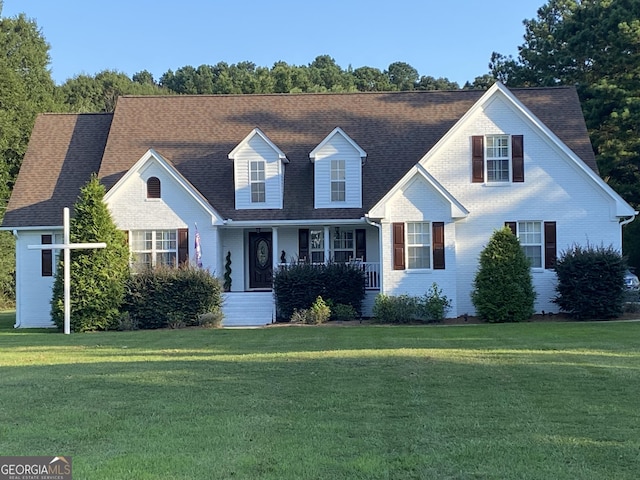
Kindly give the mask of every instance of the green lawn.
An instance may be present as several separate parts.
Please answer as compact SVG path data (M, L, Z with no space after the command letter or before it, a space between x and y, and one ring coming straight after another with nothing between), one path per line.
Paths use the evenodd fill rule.
M75 479L537 479L638 479L640 463L640 322L538 323L449 327L281 327L252 330L213 330L195 329L75 334L65 336L56 332L12 330L13 312L0 314L0 451L2 455L72 455Z

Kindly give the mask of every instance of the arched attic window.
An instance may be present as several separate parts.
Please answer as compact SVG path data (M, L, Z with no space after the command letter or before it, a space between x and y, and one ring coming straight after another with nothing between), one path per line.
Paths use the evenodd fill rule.
M161 198L161 185L160 180L156 177L150 177L147 181L147 199L157 199Z

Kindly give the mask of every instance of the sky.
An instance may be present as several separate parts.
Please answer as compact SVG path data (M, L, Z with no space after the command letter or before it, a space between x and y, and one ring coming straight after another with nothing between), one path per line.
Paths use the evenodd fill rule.
M538 8L546 4L547 0L436 0L405 0L399 3L387 0L324 0L320 2L281 0L153 0L3 0L2 17L13 17L21 13L35 21L50 47L52 77L58 85L80 74L93 75L104 70L114 70L130 75L145 70L151 72L157 81L166 71L188 66L213 65L222 61L233 64L246 60L270 69L277 60L293 65L308 65L319 55L330 55L342 69L366 66L385 70L393 62L405 62L415 68L421 76L444 77L461 85L486 73L492 52L516 56L524 34L523 20L536 18Z

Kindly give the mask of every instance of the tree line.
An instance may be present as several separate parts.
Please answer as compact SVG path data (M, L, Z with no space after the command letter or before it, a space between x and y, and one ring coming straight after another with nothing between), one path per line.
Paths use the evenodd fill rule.
M640 207L640 0L550 0L538 9L536 18L524 21L524 41L516 58L494 52L488 60L488 72L461 86L447 79L422 75L408 63L397 61L382 70L373 67L341 68L330 55L320 55L307 65L291 65L281 61L270 67L260 66L248 61L231 64L220 62L214 65L186 66L166 72L156 80L150 72L143 70L131 76L107 69L94 75L78 75L57 86L51 78L49 46L36 23L22 14L12 18L2 17L2 5L0 1L0 74L0 219L21 164L36 115L41 112L112 112L119 95L240 94L428 90L471 88L486 89L498 79L509 87L573 85L577 87L600 172L604 179L633 206ZM0 234L0 303L11 279L12 263L11 238ZM632 265L640 267L640 219L625 227L625 251Z

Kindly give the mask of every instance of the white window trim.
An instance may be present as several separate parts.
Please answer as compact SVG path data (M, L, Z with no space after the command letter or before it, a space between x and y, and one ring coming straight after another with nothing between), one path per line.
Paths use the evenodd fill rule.
M263 160L251 160L249 163L249 187L250 203L255 204L262 203L266 203L266 162ZM253 193L253 185L262 185L264 196L264 200L254 200ZM254 171L258 176L261 172L263 178L255 180L253 178ZM254 165L260 167L258 170L253 170Z
M425 273L433 271L433 243L432 222L428 221L416 221L414 222L405 222L405 263L406 267L405 271L409 273ZM424 247L428 245L429 251L429 267L411 267L409 260L409 251L411 247ZM419 243L410 243L409 238L410 238L409 225L412 224L421 224L426 225L427 231L429 238L429 244ZM424 236L424 230L422 234Z
M135 261L136 254L150 254L151 258L151 268L158 266L158 254L169 253L175 253L175 263L177 266L178 258L178 231L175 229L147 229L145 230L133 230L129 231L129 240L131 260L131 266L134 267L147 265ZM160 232L172 232L175 236L175 249L157 249L157 243L160 240L157 235ZM136 246L135 235L140 233L145 234L151 231L151 249L135 250ZM145 242L148 240L144 239L141 241Z
M346 161L343 159L331 159L330 164L330 199L331 203L335 203L342 204L346 202L347 198L347 192L346 185L347 187L346 174ZM341 184L345 187L343 192L344 198L342 199L334 199L334 185L339 186L337 185ZM333 179L335 171L338 175L342 172L342 178Z
M545 260L544 237L544 221L538 220L517 220L516 223L516 235L520 242L520 244L523 249L527 246L534 246L540 248L540 266L531 266L531 271L544 271ZM540 229L540 243L523 243L521 237L521 231L520 223L534 223L539 225Z
M512 146L511 135L507 134L490 134L485 135L484 148L484 166L485 184L491 186L504 186L512 184L512 164L513 160L512 153ZM508 167L506 180L489 180L489 162L496 160L501 161L506 159ZM500 156L497 157L489 156L489 138L497 138L500 137L504 137L507 141L507 148L508 152L506 157Z

